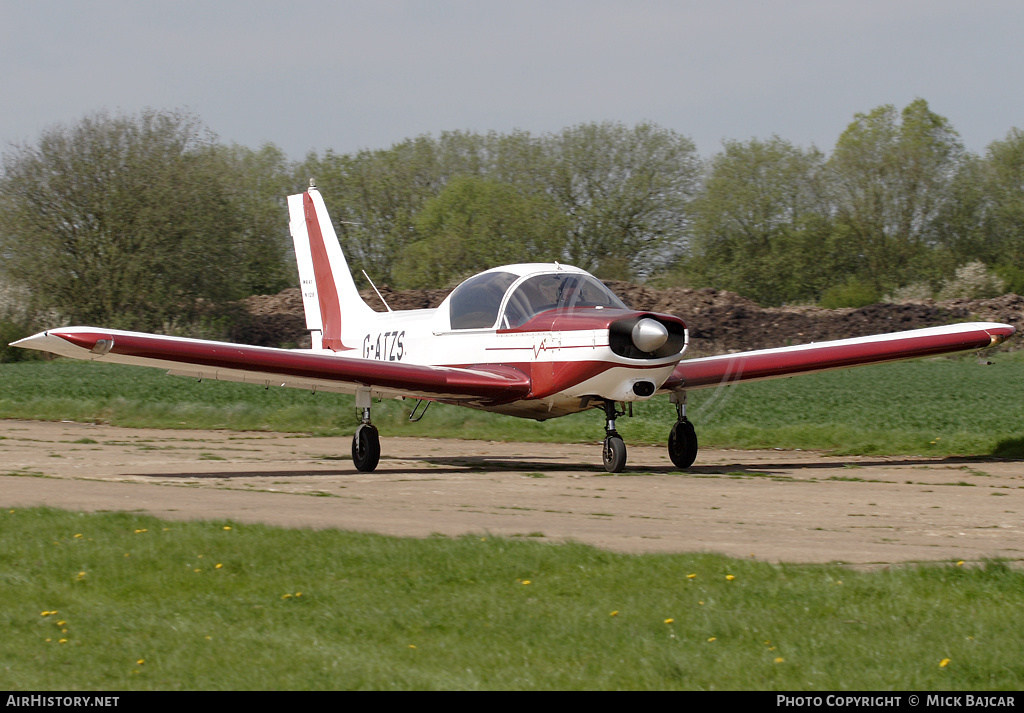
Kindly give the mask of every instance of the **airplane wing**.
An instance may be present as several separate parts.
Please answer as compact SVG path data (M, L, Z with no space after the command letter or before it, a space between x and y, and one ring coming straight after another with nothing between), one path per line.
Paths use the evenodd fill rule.
M981 322L959 324L863 337L691 359L681 360L661 390L706 388L735 382L761 380L835 369L982 349L997 345L1014 333L1014 327L1002 323Z
M229 343L87 327L67 327L43 332L16 342L16 346L50 352L73 358L163 368L167 368L171 374L230 381L353 393L360 387L369 387L374 395L401 396L467 403L502 403L523 397L530 391L530 380L523 372L511 367L492 365L470 368L434 367L391 361L361 359L317 352L240 345Z

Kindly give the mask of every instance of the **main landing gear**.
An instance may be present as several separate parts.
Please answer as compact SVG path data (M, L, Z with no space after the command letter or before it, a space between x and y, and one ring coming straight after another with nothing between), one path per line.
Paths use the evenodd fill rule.
M686 392L673 392L670 396L670 400L676 404L677 414L677 421L670 433L668 441L668 448L670 459L678 468L683 469L689 468L695 460L698 450L698 442L694 427L688 420L686 414Z
M693 425L686 417L686 393L681 391L671 393L670 400L677 405L677 421L672 428L668 440L668 450L671 461L678 469L687 469L692 465L698 452L698 440ZM605 436L602 453L603 464L608 473L619 473L624 470L626 461L626 447L623 440L616 430L616 418L626 413L617 410L615 402L604 400L603 405L606 418Z
M370 407L371 399L369 391L358 390L356 394L357 407L362 409L361 423L357 428L353 437L352 448L352 459L357 470L361 472L371 472L375 470L379 462L380 456L380 444L378 431L370 421Z

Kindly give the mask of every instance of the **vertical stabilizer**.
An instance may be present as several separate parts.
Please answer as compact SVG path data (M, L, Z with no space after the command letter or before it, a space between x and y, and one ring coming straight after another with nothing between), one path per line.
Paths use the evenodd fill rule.
M291 235L294 243L307 326L312 332L313 346L336 351L351 350L353 346L344 344L342 338L342 321L362 321L375 314L359 295L319 190L312 186L304 193L288 196Z

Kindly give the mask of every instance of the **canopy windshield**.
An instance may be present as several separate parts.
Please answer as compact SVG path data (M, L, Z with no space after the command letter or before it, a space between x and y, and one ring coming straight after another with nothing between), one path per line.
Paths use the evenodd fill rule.
M587 307L592 308L627 309L617 296L601 282L588 274L558 272L533 276L525 280L512 292L506 304L501 326L505 328L513 328L522 325L538 313L554 308L567 309Z

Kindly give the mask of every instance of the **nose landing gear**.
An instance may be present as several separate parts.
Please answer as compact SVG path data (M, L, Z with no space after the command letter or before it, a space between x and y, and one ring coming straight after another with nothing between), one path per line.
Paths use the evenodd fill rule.
M606 436L604 440L602 455L603 465L608 473L618 473L623 471L626 463L626 448L623 440L616 430L615 419L624 412L617 412L615 401L604 401L604 407L606 418Z

